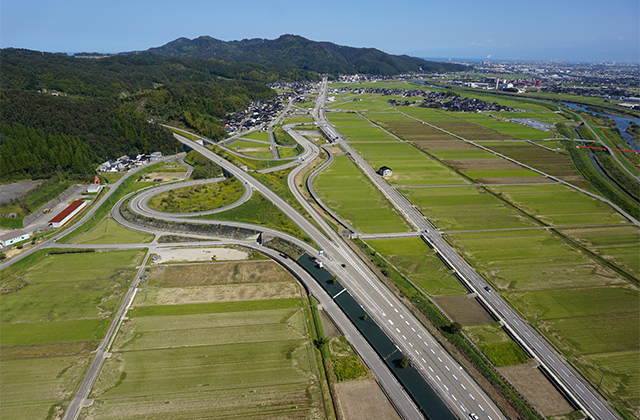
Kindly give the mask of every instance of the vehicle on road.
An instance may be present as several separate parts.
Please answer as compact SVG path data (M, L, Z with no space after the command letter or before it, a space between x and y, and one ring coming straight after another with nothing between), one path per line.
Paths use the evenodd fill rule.
M479 420L479 417L474 413L470 413L469 417L474 420Z
M486 291L490 291L491 290L489 286L485 286L484 288Z

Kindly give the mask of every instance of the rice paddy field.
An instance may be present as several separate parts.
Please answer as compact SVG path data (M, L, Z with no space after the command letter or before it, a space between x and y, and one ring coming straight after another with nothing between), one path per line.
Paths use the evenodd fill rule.
M148 286L142 287L133 304L134 308L115 339L111 358L106 361L91 395L95 400L94 405L82 411L82 419L152 418L157 419L189 418L216 419L240 418L245 419L322 419L326 417L312 335L308 300L297 282L285 271L269 261L261 262L190 264L185 266L155 267L150 270ZM180 296L170 303L157 298L163 295Z
M537 226L535 222L509 205L500 200L480 186L471 186L428 187L424 188L400 188L400 192L419 208L421 212L441 230L463 230L486 229L519 228Z
M336 156L333 163L317 176L314 182L314 188L324 203L353 226L364 233L383 233L408 231L409 227L383 195L375 188L371 182L347 156Z
M144 251L118 251L72 254L48 255L43 250L3 270L0 318L0 409L3 419L21 419L50 418L54 414L61 414L68 405L81 381L99 343L113 318L114 314L144 255Z
M368 240L367 243L396 267L405 275L419 288L429 296L449 296L465 294L469 292L427 245L421 238L403 238L401 239L390 239Z
M533 325L538 317L540 331L596 385L604 368L608 370L608 377L601 389L608 398L632 411L637 411L639 370L628 368L640 358L640 293L637 285L610 268L571 246L554 234L543 230L453 233L446 237L459 249L464 249L465 256L522 315ZM592 237L595 242L599 236L606 237L602 231ZM620 232L623 236L631 232Z
M575 226L584 225L625 224L630 222L622 216L606 203L602 202L564 185L556 184L509 185L491 186L491 190L507 199L529 214L549 225L556 226L571 225Z
M385 165L393 169L393 175L388 182L393 185L431 185L464 184L469 183L468 181L434 159L428 156L409 144L401 142L380 144L370 143L356 143L351 146L375 169Z

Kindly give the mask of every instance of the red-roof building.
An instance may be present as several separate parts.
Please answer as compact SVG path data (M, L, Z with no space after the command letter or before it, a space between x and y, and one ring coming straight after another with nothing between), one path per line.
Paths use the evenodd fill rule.
M53 218L49 222L50 226L57 228L61 227L69 221L76 215L81 212L84 207L86 207L87 203L86 201L76 201L72 203L60 213Z

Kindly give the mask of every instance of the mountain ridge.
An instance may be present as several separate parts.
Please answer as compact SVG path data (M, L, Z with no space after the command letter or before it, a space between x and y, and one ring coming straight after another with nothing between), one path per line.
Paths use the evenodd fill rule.
M198 58L203 59L216 58L234 62L245 62L266 65L293 65L303 70L334 74L349 74L358 73L384 75L391 75L414 72L429 72L462 71L467 67L458 64L434 62L406 55L391 55L375 48L359 48L340 45L325 41L319 42L310 40L298 35L286 34L272 40L259 38L245 39L238 41L223 41L206 35L192 39L181 37L159 47L150 48L144 51L162 56Z

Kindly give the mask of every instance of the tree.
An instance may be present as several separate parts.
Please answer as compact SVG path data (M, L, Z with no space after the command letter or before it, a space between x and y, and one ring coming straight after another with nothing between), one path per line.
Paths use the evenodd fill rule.
M409 367L411 363L410 360L410 359L405 356L405 357L402 358L400 364L403 369L405 369Z
M462 330L462 325L458 322L452 322L449 327L452 334L457 334L461 332Z
M336 284L338 279L337 276L333 276L332 280L333 284Z

